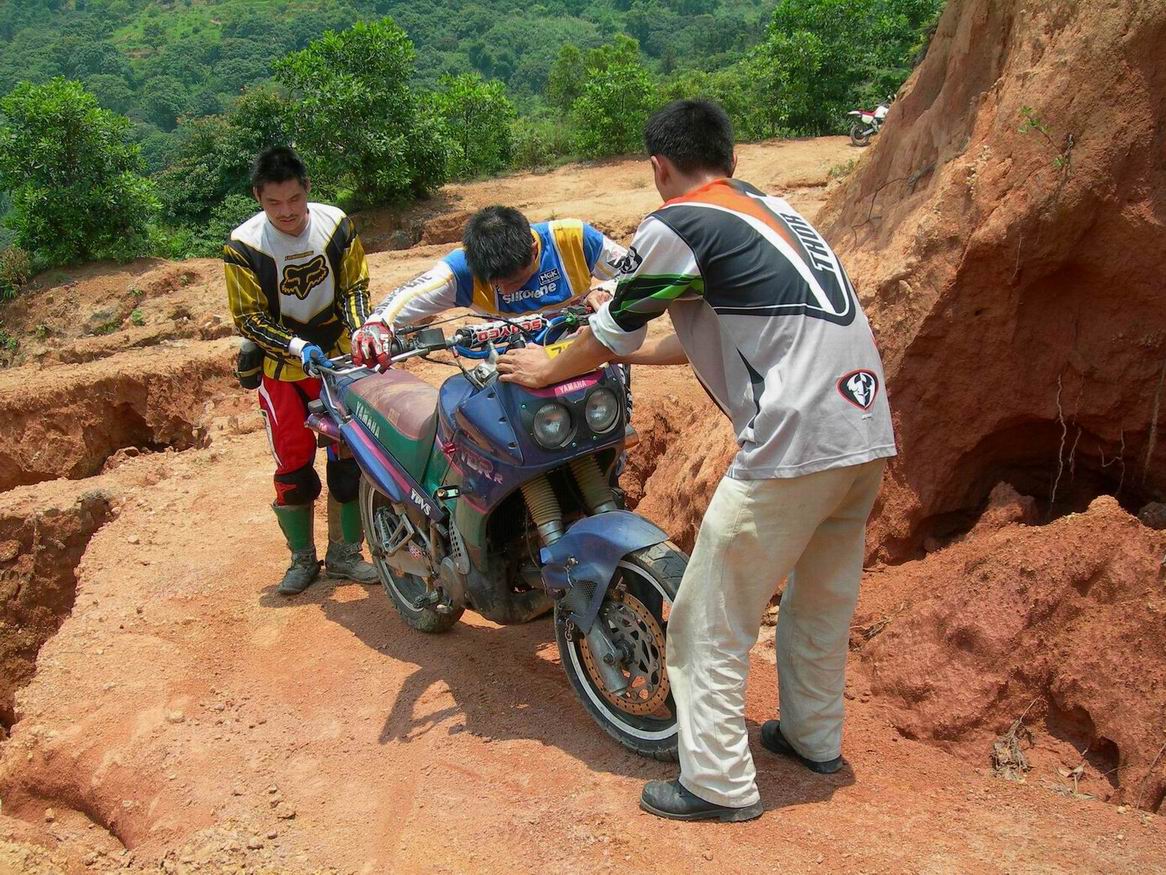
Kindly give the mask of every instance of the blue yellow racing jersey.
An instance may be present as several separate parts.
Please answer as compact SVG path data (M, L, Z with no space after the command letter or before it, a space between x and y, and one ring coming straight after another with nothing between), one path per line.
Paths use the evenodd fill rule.
M504 293L491 284L474 277L468 266L464 250L459 248L443 258L426 272L395 288L368 318L389 325L410 323L455 307L465 307L487 316L507 316L560 307L569 301L587 294L594 279L611 280L617 275L627 254L624 248L590 225L572 218L532 224L531 229L539 267L520 289Z

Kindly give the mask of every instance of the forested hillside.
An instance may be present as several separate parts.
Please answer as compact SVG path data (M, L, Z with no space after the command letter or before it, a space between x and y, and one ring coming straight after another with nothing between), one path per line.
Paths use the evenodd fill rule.
M668 98L708 96L726 105L742 139L841 132L848 107L895 91L918 59L944 0L548 0L532 5L510 0L25 0L0 5L0 105L0 207L10 249L0 252L0 290L11 295L28 272L44 266L97 257L126 257L149 252L175 257L214 253L225 231L255 207L247 196L246 167L256 151L271 143L293 141L309 161L318 193L350 207L401 202L427 194L445 181L636 151L645 115Z
M475 72L503 82L512 98L538 110L557 51L567 43L586 51L624 32L637 39L647 62L664 74L677 69L717 69L731 63L760 38L774 0L601 0L528 4L514 0L105 0L33 0L0 5L0 95L22 81L43 82L57 75L80 80L105 108L131 116L139 125L137 136L146 143L147 158L156 167L164 161L166 133L174 130L180 118L222 113L243 88L270 80L272 62L331 30L344 30L357 21L390 16L405 30L418 52L413 84L433 88L443 75Z

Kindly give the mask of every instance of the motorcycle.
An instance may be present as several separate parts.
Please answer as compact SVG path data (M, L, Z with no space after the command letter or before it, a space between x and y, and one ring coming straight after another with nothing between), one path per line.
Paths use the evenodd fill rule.
M864 109L849 111L846 115L857 118L851 125L849 133L851 142L854 146L863 147L869 145L871 138L879 132L884 123L890 107L894 100L894 95L889 96L873 110Z
M354 367L347 355L311 371L321 382L321 397L310 405L307 425L324 442L345 443L361 467L360 507L370 551L384 589L404 621L419 632L448 632L468 608L501 625L523 623L553 610L556 643L570 684L590 715L623 746L645 757L676 759L676 711L666 672L665 651L668 617L688 560L661 529L623 507L616 472L626 449L637 439L628 422L623 371L614 365L536 391L499 380L495 363L500 352L534 341L555 355L571 340L562 336L586 323L586 310L570 308L548 316L534 315L461 327L447 339L443 328L406 326L395 333L392 363L448 351L459 370L436 389L404 369Z

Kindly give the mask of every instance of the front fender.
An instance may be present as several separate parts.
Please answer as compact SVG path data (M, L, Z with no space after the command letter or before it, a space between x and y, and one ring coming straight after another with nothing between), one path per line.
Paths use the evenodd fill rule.
M628 554L667 541L667 534L645 519L630 511L611 511L582 519L573 524L562 538L540 551L542 579L549 593L557 599L563 599L571 620L586 634L598 614L610 581L620 561Z

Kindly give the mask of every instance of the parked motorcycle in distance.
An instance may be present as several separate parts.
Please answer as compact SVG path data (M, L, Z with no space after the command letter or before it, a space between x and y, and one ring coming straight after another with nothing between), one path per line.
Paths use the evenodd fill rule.
M309 406L308 426L325 440L345 443L362 469L360 505L371 553L386 592L407 624L423 632L447 632L468 608L499 624L523 623L552 610L561 663L579 699L601 727L631 751L659 759L676 759L676 713L665 665L666 624L688 559L657 526L622 508L615 468L634 433L629 427L622 370L613 365L537 391L499 380L495 365L499 351L530 341L556 352L570 340L555 343L556 336L586 323L582 308L570 308L548 317L539 314L459 328L447 339L442 327L404 327L396 333L393 361L451 351L456 372L438 390L402 368L379 371L353 366L349 357L332 359L332 367L313 370L322 383L321 396Z
M859 147L865 147L869 144L873 136L879 132L889 111L889 107L894 101L894 94L889 96L874 109L861 109L848 112L848 116L855 118L850 127L849 135L852 144Z

